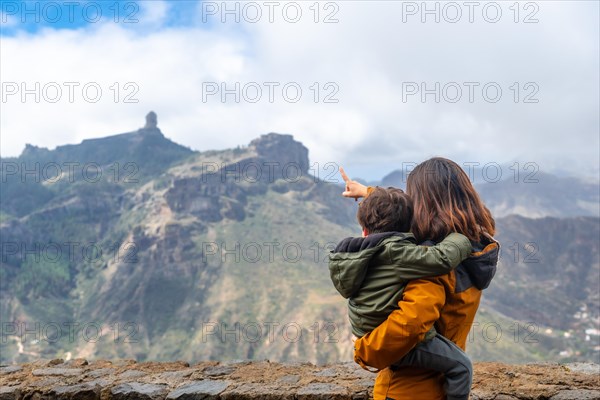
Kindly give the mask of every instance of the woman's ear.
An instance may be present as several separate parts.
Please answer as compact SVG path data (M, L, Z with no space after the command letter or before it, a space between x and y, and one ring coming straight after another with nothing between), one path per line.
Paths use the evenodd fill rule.
M362 233L362 237L367 237L368 235L368 231L364 228L363 227Z

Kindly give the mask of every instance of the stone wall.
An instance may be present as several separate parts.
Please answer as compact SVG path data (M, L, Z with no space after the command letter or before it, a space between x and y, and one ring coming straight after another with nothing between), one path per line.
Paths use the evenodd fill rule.
M77 359L68 361L58 360L40 360L33 363L0 367L0 400L30 400L57 399L80 400L139 400L261 399L369 399L372 395L372 388L375 375L362 369L353 363L318 366L307 363L273 363L268 361L204 362L191 366L184 362L155 362L137 363L131 360L107 361L89 361ZM600 399L600 366L596 364L544 364L510 365L495 363L476 363L472 396L472 400L513 400L520 399L581 400Z

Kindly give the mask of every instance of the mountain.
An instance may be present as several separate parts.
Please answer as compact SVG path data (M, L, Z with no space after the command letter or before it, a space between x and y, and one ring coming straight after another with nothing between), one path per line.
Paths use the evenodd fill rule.
M8 214L21 217L45 205L64 191L68 191L77 183L82 182L94 184L98 182L133 184L161 174L174 162L194 153L190 149L175 143L164 137L157 125L157 117L153 111L146 116L146 125L136 131L98 139L84 140L81 144L58 146L54 151L28 144L19 158L8 158L2 159L1 177L2 181L2 193L0 197L1 215Z
M599 252L600 222L596 217L557 218L549 217L533 219L514 215L497 220L497 238L502 245L499 269L490 288L484 292L480 318L483 324L476 329L486 330L482 317L487 313L508 317L509 321L500 324L503 334L524 345L535 355L554 360L572 357L598 361L600 351L600 338L598 329L600 322L600 256ZM498 326L487 325L489 339L495 337ZM494 356L480 354L482 360L505 359L500 354ZM488 351L498 346L490 340Z
M41 357L133 358L139 360L267 359L285 361L333 362L351 360L352 338L347 320L346 304L331 285L327 264L328 250L344 237L360 234L355 218L357 203L340 196L342 188L310 176L308 149L288 135L269 133L251 141L248 145L221 151L194 152L165 138L156 125L156 115L149 114L144 129L49 150L29 146L19 158L2 160L0 237L2 241L0 284L1 362L23 362ZM475 359L517 362L536 360L587 360L598 356L597 311L598 243L598 218L533 219L508 217L497 220L504 251L497 278L485 295L468 351ZM23 164L44 167L80 162L82 169L59 175L23 176L13 170ZM95 165L101 176L85 175L85 165ZM509 252L514 242L520 250L518 257ZM123 165L135 165L137 169L124 170ZM538 258L537 265L525 263Z
M600 216L600 185L598 181L553 175L548 173L540 172L533 162L522 166L520 171L514 168L498 166L493 168L469 168L467 164L465 170L472 180L480 195L495 217L501 217L516 214L532 218L555 217ZM391 172L382 179L380 186L391 186L405 188L408 171L396 170Z
M252 141L247 147L230 150L193 153L147 129L59 148L52 151L27 151L12 163L61 163L68 159L103 166L133 162L139 166L139 179L116 179L105 172L100 180L76 179L41 180L32 183L48 194L46 199L19 209L15 192L28 190L29 181L3 179L1 235L3 239L1 276L1 316L7 327L2 359L77 350L81 354L132 357L141 359L251 357L273 357L283 359L299 355L322 360L340 358L337 345L316 355L316 348L306 350L309 335L324 338L331 326L320 322L336 320L342 305L329 284L325 248L354 230L355 205L340 198L340 188L320 181L308 175L308 150L289 135L268 134ZM92 341L84 332L71 339L67 327L92 329L104 340ZM259 328L261 343L236 346L242 335L256 335ZM57 340L46 340L45 330L58 327ZM269 330L284 330L271 346ZM224 330L223 340L210 331L215 328ZM93 158L90 148L98 148L102 156ZM113 334L124 342L105 341ZM20 332L33 326L34 332L28 336ZM149 154L146 142L157 143ZM307 341L293 339L302 333ZM143 169L153 163L153 170ZM13 191L6 194L5 185Z
M560 177L545 173L538 173L534 179L528 180L521 179L517 183L512 178L493 183L484 183L476 185L478 191L492 212L497 216L505 216L513 214L517 214L533 218L537 218L549 216L554 217L600 216L600 187L599 183L571 177Z

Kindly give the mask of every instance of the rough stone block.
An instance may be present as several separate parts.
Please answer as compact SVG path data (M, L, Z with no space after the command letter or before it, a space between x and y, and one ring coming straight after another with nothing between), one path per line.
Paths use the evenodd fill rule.
M230 381L204 380L196 381L181 386L168 394L167 399L170 400L193 400L214 399L218 399L218 395L230 386Z
M20 371L23 369L21 366L13 365L8 366L0 367L0 374L9 374Z
M40 369L34 369L31 373L35 376L55 375L64 376L77 376L82 374L83 370L78 368L44 368Z
M315 400L340 400L347 399L349 396L348 390L340 385L327 383L312 383L298 390L297 397L298 399Z
M168 391L167 386L165 385L147 384L135 382L130 383L125 383L114 387L111 391L111 396L113 400L160 400L164 399Z
M576 390L564 390L551 397L550 400L600 400L600 390L592 390L578 389Z

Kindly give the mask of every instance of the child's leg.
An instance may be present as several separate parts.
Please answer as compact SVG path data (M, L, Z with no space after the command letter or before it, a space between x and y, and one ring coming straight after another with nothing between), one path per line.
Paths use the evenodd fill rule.
M415 366L423 368L435 370L441 372L445 375L447 385L446 390L448 400L468 400L472 382L472 363L466 354L457 346L451 341L438 333L432 340L421 342L399 361L394 364L394 366Z

